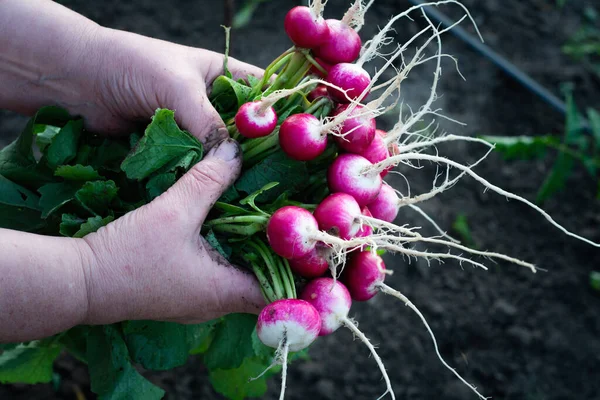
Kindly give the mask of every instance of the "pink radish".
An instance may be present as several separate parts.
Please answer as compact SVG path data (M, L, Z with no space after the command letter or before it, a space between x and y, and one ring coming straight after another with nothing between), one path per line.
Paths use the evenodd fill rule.
M327 41L329 29L328 25L324 19L310 8L305 6L298 6L291 9L287 14L284 21L284 29L288 36L296 46L310 49L318 47Z
M331 257L331 248L321 243L317 243L314 249L309 252L308 254L303 257L289 260L289 265L293 272L302 277L311 279L319 277L325 274L328 269L329 269L330 265L329 261Z
M321 319L316 309L306 301L297 299L281 299L266 306L259 315L257 323L257 334L262 343L277 350L276 355L278 360L274 361L282 364L282 385L280 399L283 400L286 386L287 366L287 358L290 351L295 352L306 348L317 338L322 326Z
M278 118L271 104L267 102L259 101L246 103L241 106L235 116L235 123L238 130L241 135L247 138L256 138L266 136L272 133L277 125L277 120Z
M349 113L350 115L342 122L339 134L335 136L336 143L345 151L358 154L366 150L373 140L376 133L376 120L368 115L360 115L365 113L366 109L361 106L357 106ZM344 104L335 109L334 117L344 113L350 105Z
M341 90L331 87L327 87L333 99L341 103L348 103L352 100L357 99L367 89L371 82L370 74L357 64L345 63L339 63L332 67L329 72L326 80L333 85L343 90ZM363 99L368 93L368 92L364 94Z
M368 206L371 213L377 219L388 222L393 222L397 216L399 209L399 199L394 189L390 186L386 184L383 184L378 195Z
M388 158L390 153L384 140L385 135L385 131L377 129L373 139L369 146L363 151L359 153L373 164L375 164ZM383 179L393 167L390 167L380 172Z
M337 236L345 240L351 239L357 235L362 226L360 221L361 209L359 205L353 197L345 193L334 193L325 198L317 207L314 212L314 216L318 223L320 229L334 236Z
M350 261L346 267L342 275L342 280L347 286L347 288L353 300L358 301L365 301L370 299L376 295L379 291L397 298L404 302L409 308L417 314L425 326L429 334L432 339L437 356L444 366L449 370L482 399L486 399L486 397L482 396L473 385L469 384L458 372L449 366L440 354L437 342L434 334L422 313L418 309L408 298L398 291L390 287L384 283L386 272L385 264L382 258L378 255L372 252L364 252L354 253ZM314 306L321 315L323 321L323 316L319 308Z
M313 102L317 99L325 97L326 98L330 98L329 91L328 93L328 88L324 85L319 85L314 89L308 93L307 98L308 101Z
M368 347L377 363L382 373L387 386L387 390L385 394L390 393L392 399L396 399L388 376L382 361L376 352L374 347L348 316L352 302L348 289L340 282L333 279L324 277L316 279L308 283L302 293L301 298L312 304L319 314L322 322L319 334L321 336L327 335L334 332L342 326L346 326L349 329Z
M276 211L269 220L266 230L269 243L274 252L283 257L288 259L299 258L303 257L312 251L316 245L316 241L312 239L311 234L318 232L318 224L316 220L310 212L302 208L294 206L286 206Z
M360 37L357 32L346 23L339 20L329 19L325 21L329 30L328 38L322 45L315 49L315 54L320 58L332 64L345 63L350 63L356 60L360 53L362 43Z
M360 206L365 206L374 201L380 192L382 184L382 180L380 174L376 171L366 171L373 166L368 160L361 156L354 154L340 154L334 161L328 169L328 186L333 193L340 192L349 194L355 199Z
M295 114L290 116L284 121L280 127L279 136L279 143L282 149L290 158L301 161L308 161L313 159L323 153L327 145L327 133L324 132L323 125L319 119L310 114Z

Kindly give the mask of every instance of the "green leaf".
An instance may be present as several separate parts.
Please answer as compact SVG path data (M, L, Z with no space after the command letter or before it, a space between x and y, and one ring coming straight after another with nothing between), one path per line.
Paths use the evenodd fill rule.
M86 220L77 216L77 215L65 213L61 215L61 222L59 230L60 234L67 237L71 237L76 234L76 232L80 229L82 224L86 222Z
M159 400L165 395L164 391L152 384L139 374L131 364L126 344L115 326L109 325L91 328L88 336L86 353L91 381L91 390L99 395L99 399L110 400Z
M235 186L232 185L223 193L219 199L219 202L226 203L232 203L236 200L240 198L240 193L236 190Z
M509 160L516 159L531 159L540 158L546 155L546 152L549 147L560 145L560 139L551 135L543 136L480 136L480 138L496 145L495 150L501 153L505 159Z
M271 155L242 174L235 185L237 190L250 194L259 190L269 183L276 182L281 182L278 186L261 195L261 202L269 202L274 200L284 192L299 192L309 182L309 175L305 163L288 158L283 152L279 151Z
M81 238L100 229L102 227L107 225L114 220L114 217L110 216L103 218L99 216L89 218L86 222L82 224L80 228L73 236L75 238Z
M235 14L233 19L232 26L235 30L246 26L251 20L260 3L267 1L265 0L246 0L246 2L242 8Z
M251 88L225 76L219 76L213 83L210 99L212 104L214 105L218 112L222 114L226 113L235 112L242 105L248 101L248 97L251 92Z
M262 79L260 79L252 75L248 75L247 78L247 80L249 84L249 86L253 88L262 82Z
M243 362L245 358L255 355L252 343L252 333L256 324L257 316L249 314L230 314L225 316L222 323L217 326L214 339L204 357L205 365L210 369L229 369L238 368Z
M118 189L114 181L110 180L108 181L95 181L87 182L76 192L75 197L83 207L95 215L105 214L109 208L111 203L117 195Z
M228 260L231 256L232 251L231 247L224 245L226 244L221 244L219 240L217 238L212 230L211 230L205 235L204 236L208 243L224 257Z
M261 374L268 366L252 358L246 358L238 368L232 369L218 369L210 371L210 381L216 391L231 400L242 400L248 397L261 397L266 393L267 387L266 381L269 374L268 373L257 379L251 380Z
M600 153L600 113L592 109L588 109L587 111L591 129L595 144L595 151Z
M130 150L128 143L124 140L119 140L111 138L112 139L105 139L100 146L94 147L92 152L86 158L85 162L82 162L90 165L99 171L121 172L121 164L127 156Z
M72 355L82 362L87 363L86 355L87 343L87 338L89 331L90 327L82 325L72 328L60 335L60 342L68 351Z
M275 354L275 349L269 347L263 344L258 337L257 332L255 327L252 333L252 344L255 355L257 358L268 365L272 362Z
M152 200L159 196L171 187L176 181L176 174L171 172L152 176L154 177L150 178L146 184L146 188L149 199Z
M67 122L67 123L52 140L52 143L46 148L46 159L49 166L54 169L59 166L67 163L75 158L77 151L80 136L83 130L83 120L81 119Z
M80 181L90 181L104 179L92 166L84 166L80 164L76 165L64 165L60 166L55 170L54 175L60 177L64 178L65 180Z
M169 322L147 321L129 321L122 324L123 333L132 359L147 369L156 370L168 370L185 364L189 356L190 351L200 345L210 332L212 324L185 325Z
M40 151L44 152L48 146L52 143L53 138L59 133L61 128L56 126L48 125L36 124L34 127L34 133L36 136L36 144Z
M54 361L61 351L61 346L53 342L40 341L42 342L33 342L27 345L21 345L5 351L0 356L0 383L23 383L30 384L51 382L52 378L52 366Z
M0 175L0 227L4 228L30 232L34 231L41 227L44 223L41 218L41 214L39 206L39 197L34 193L16 184Z
M67 181L65 182L44 184L46 185L40 187L38 191L41 195L39 202L42 212L42 218L46 218L52 214L64 205L75 199L75 195L80 188L82 184Z
M198 160L203 156L203 148L201 143L194 137L187 132L180 129L175 122L173 111L162 109L158 109L153 117L152 122L146 129L145 134L134 149L121 164L121 169L126 173L128 178L140 180L146 178L166 165L174 161L178 162L191 151L195 153Z

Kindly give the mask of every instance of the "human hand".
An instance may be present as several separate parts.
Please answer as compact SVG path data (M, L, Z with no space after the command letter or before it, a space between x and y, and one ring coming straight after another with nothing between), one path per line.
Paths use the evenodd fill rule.
M209 320L231 312L244 312L257 313L265 304L257 282L251 274L233 267L200 236L200 228L208 212L224 190L233 183L241 167L241 154L238 144L229 138L216 146L171 188L152 202L124 216L96 232L85 237L82 253L89 307L84 323L95 324L130 319L149 319L193 323Z

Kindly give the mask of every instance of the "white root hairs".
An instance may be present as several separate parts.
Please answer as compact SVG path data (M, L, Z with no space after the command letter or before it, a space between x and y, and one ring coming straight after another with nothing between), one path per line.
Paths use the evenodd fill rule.
M364 25L365 21L364 19L366 11L365 7L363 4L362 0L356 0L349 8L346 12L341 20L341 22L346 24L352 28L360 30Z
M309 7L313 13L315 17L322 17L324 9L326 5L328 0L312 0L310 3Z
M422 313L418 309L409 299L400 292L384 284L378 285L378 289L385 294L390 295L399 299L402 301L417 314L425 326L432 339L437 356L444 366L448 369L462 382L470 388L481 400L487 400L488 398L481 395L473 385L469 383L453 368L449 366L440 353L435 335L434 334Z
M406 153L391 157L375 165L377 170L383 170L389 166L405 161L414 160L430 161L436 163L443 163L462 171L483 185L487 189L491 190L510 199L516 200L527 205L539 213L550 223L566 235L577 239L595 247L600 247L600 244L576 234L568 230L558 223L545 211L530 201L522 197L507 191L491 183L471 170L471 168L449 159L441 156L418 153Z
M381 399L389 393L392 399L395 400L395 395L392 388L391 383L384 365L383 362L377 353L374 346L370 342L366 336L360 331L354 321L346 317L342 321L347 328L352 331L354 336L358 338L367 346L376 362L382 374L387 387L386 392L381 395L377 400Z
M449 135L440 136L433 139L416 141L412 143L398 146L398 154L410 152L417 149L425 147L430 147L434 146L439 143L454 141L460 141L481 143L492 149L496 146L482 139L466 136L460 136L451 134ZM384 139L384 142L388 137L387 135Z
M408 207L414 210L418 213L436 229L441 236L444 237L450 241L454 243L460 243L460 241L456 239L451 236L446 232L436 223L434 219L427 214L423 209L413 204L409 204Z
M281 351L281 359L282 371L281 380L282 380L281 384L281 388L279 400L284 400L286 386L287 376L287 362L289 350L289 344L287 340L287 335L284 331L284 337L282 342L284 342L283 347Z

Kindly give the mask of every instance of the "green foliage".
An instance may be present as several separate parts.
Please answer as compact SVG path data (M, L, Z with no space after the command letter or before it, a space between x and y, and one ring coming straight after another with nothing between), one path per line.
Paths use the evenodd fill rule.
M249 24L254 14L258 8L261 3L268 1L269 0L247 0L243 6L235 15L233 20L232 27L237 29L242 28Z
M580 27L569 39L562 47L562 52L570 57L574 60L579 62L591 72L600 78L600 27L599 23L600 19L598 10L592 6L585 6L583 14L583 21ZM560 6L564 6L564 0Z
M573 101L572 96L567 97L567 113L564 134L562 140L557 137L549 135L541 136L518 136L514 137L500 136L482 136L482 138L496 145L496 150L503 155L505 159L528 159L541 158L547 155L549 149L557 151L557 156L551 169L538 191L536 201L541 204L556 193L564 189L568 179L576 163L581 163L592 178L597 181L600 177L597 172L600 165L600 114L594 110L588 108L587 115L590 124L591 136L585 133L581 122L582 117Z
M244 314L232 314L223 318L223 320L216 328L215 336L210 347L204 357L205 365L210 369L234 369L239 367L243 362L245 358L250 357L254 355L254 349L252 343L252 333L256 324L257 319L256 315Z
M30 384L51 382L52 378L52 366L54 361L61 351L61 346L53 341L38 341L20 345L10 345L5 347L3 352L0 356L0 383L25 383Z
M596 271L592 271L590 274L590 285L592 288L593 289L599 292L600 292L600 272Z
M238 108L248 100L252 89L242 82L239 82L225 76L219 76L213 83L210 98L211 102L220 113L225 116L234 115Z
M458 234L464 244L469 247L474 249L478 248L473 238L467 217L465 214L459 214L452 225L452 229Z

